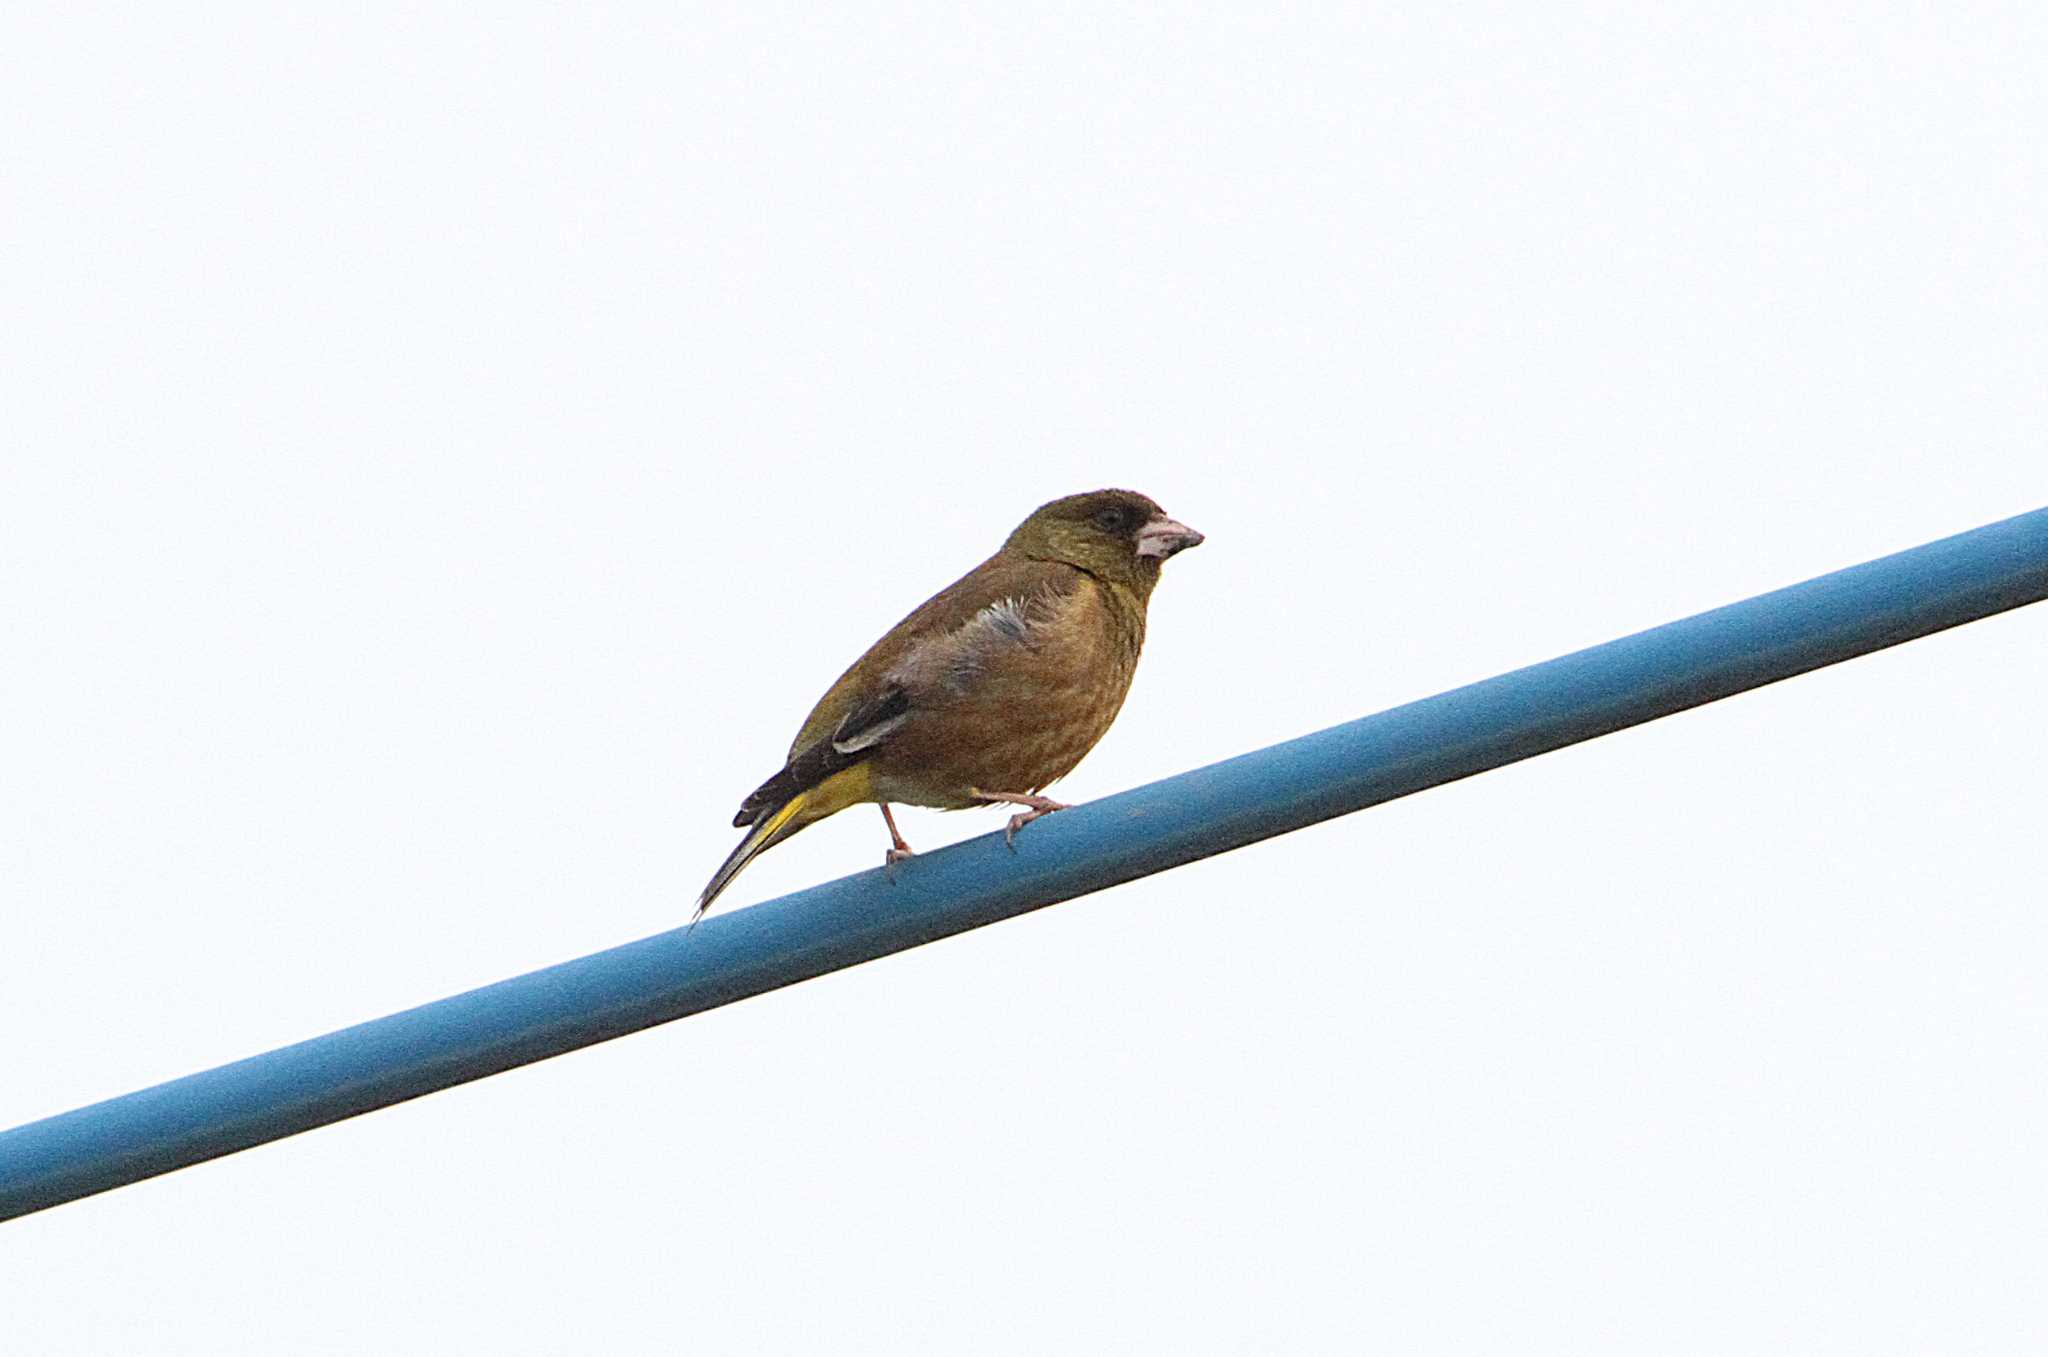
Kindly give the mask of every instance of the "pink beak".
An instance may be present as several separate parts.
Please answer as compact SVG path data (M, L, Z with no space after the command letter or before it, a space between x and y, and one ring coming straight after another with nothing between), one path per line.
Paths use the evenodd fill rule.
M1203 534L1171 519L1157 518L1146 524L1138 535L1136 553L1139 557L1148 557L1163 560L1185 549L1199 545L1205 540Z

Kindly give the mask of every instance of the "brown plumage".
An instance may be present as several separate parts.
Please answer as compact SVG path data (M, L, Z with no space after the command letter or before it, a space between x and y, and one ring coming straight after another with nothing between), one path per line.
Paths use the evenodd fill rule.
M836 680L802 725L784 767L746 798L733 822L750 830L699 897L698 916L753 857L819 819L865 800L879 803L892 838L891 861L909 854L889 811L890 802L951 809L1006 802L1027 808L1010 819L1009 833L1061 806L1038 793L1074 768L1113 723L1131 683L1144 638L1147 605L1164 559L1203 540L1135 491L1106 490L1054 500L1027 517L996 554L905 617Z

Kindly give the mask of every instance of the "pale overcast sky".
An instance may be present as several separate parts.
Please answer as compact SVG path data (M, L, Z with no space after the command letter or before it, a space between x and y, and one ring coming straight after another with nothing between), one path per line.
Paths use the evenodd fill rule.
M1060 791L1083 800L2048 503L2048 11L2038 5L898 6L8 7L0 21L4 219L0 575L0 1126L36 1118L676 925L735 836L728 822L830 679L901 613L982 557L1039 501L1108 484L1142 489L1210 538L1167 569L1137 685L1116 729ZM519 1353L2025 1352L2048 1345L2048 1019L2042 841L2048 610L2036 607L747 1003L0 1227L0 1323L19 1354ZM875 865L886 839L863 808L766 855L723 909ZM995 829L1001 814L907 814L920 848Z

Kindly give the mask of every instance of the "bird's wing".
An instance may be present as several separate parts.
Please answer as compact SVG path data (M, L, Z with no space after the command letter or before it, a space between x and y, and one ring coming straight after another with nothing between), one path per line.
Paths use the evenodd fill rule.
M744 826L867 756L918 715L973 690L992 660L1006 648L1032 644L1033 632L1083 580L1081 573L1066 565L998 553L905 617L839 678L813 710L792 746L786 765L744 801L734 823Z

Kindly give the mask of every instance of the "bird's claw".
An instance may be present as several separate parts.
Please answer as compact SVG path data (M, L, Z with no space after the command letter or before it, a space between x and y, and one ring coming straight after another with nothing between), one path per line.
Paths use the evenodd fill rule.
M1005 841L1011 852L1015 852L1015 836L1020 829L1035 820L1057 811L1070 808L1065 804L1047 800L1046 804L1036 806L1011 816L1006 826Z
M1053 812L1070 808L1068 804L1055 801L1050 798L1034 794L983 791L976 787L969 787L969 793L974 799L986 803L1004 803L1024 806L1029 809L1011 816L1005 831L1006 846L1015 853L1014 839L1019 829L1036 819Z
M904 861L914 856L914 852L906 845L900 848L894 847L885 850L883 868L885 879L893 885L896 881L897 867Z

